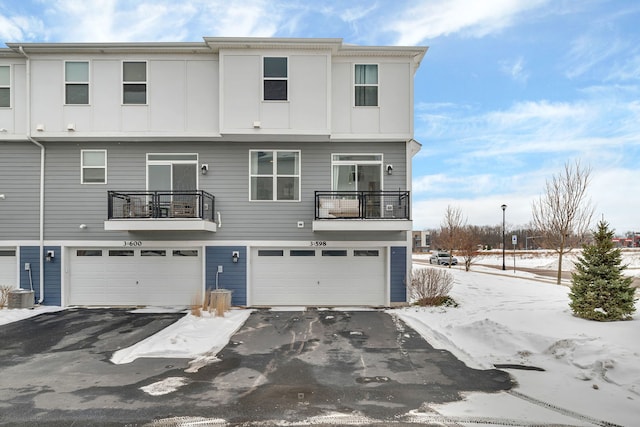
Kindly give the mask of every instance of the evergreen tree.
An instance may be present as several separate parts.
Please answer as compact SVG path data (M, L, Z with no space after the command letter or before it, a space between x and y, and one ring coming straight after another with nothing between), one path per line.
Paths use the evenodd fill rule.
M631 287L632 279L621 274L628 267L621 265L621 251L615 247L612 239L614 235L613 231L609 229L609 224L604 221L600 221L593 236L594 242L583 247L583 251L576 265L576 272L572 273L572 285L570 295L570 307L575 315L582 318L601 321L625 320L629 319L635 310L634 301L635 289Z

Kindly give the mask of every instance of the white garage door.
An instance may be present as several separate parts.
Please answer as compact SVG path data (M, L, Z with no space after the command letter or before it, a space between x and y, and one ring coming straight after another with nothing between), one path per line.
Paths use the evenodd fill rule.
M252 248L251 303L258 306L291 305L317 306L384 305L386 300L385 295L385 262L384 249L341 249L319 248L315 249L287 248Z
M17 267L17 263L16 250L14 249L0 248L0 286L9 286L16 287L17 283L16 271Z
M200 249L150 249L78 248L71 250L70 286L68 304L73 305L143 305L166 306L189 306L192 300L202 294L202 255Z

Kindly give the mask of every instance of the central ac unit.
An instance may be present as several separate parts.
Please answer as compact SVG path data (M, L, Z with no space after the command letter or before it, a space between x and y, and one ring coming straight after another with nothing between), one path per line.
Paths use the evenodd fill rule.
M17 289L9 291L8 300L8 309L15 308L33 308L34 302L34 291L23 289Z

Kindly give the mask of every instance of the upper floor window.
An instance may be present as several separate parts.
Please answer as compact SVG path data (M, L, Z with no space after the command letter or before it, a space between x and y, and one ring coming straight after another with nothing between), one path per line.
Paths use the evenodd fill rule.
M81 179L83 184L106 184L107 178L107 150L81 150L81 165L82 175Z
M263 90L264 100L281 100L286 101L288 98L288 61L286 57L263 57Z
M374 64L356 64L354 81L355 85L355 106L378 106L378 65Z
M195 153L149 153L147 156L147 190L152 191L193 192L197 190L198 170L198 155Z
M147 104L147 63L143 61L136 61L134 62L123 62L123 104Z
M250 201L300 201L300 151L266 151L250 150Z
M332 189L335 191L380 191L382 188L382 166L383 158L382 154L345 154L332 154Z
M89 104L89 63L85 61L80 62L72 61L67 61L65 64L65 104L79 104L84 105Z
M10 107L10 66L0 66L0 107Z

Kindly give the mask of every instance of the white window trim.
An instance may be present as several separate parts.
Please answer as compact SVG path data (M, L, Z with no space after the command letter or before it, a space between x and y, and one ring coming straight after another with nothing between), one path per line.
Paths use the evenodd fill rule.
M352 86L353 108L380 108L380 63L354 63L352 70ZM377 84L356 84L355 79L355 69L357 65L375 65L377 68ZM360 105L356 105L356 101L355 90L356 87L378 87L377 98L377 104L374 106Z
M86 106L91 105L91 69L91 62L88 60L67 60L63 62L63 80L65 90L64 93L64 106ZM86 104L68 104L66 97L66 86L69 84L73 84L77 85L82 84L86 84L88 91L88 98ZM88 73L88 80L85 82L68 82L66 74L66 64L69 63L87 63Z
M262 94L262 102L268 102L266 103L274 102L278 102L282 103L290 101L290 84L289 80L290 72L289 66L290 64L290 60L289 56L284 55L276 56L266 56L262 56L261 64L262 78L261 90ZM264 84L266 80L282 80L287 82L287 99L283 100L266 100L264 90ZM264 72L264 62L265 58L285 58L287 61L287 77L265 77Z
M8 65L2 65L8 67L9 71L9 80L8 85L0 85L0 88L8 88L9 90L9 105L5 107L0 107L0 109L8 109L12 108L13 104L12 99L13 101L13 92L12 88L13 68L11 64L6 64Z
M107 170L108 172L107 163L108 159L107 154L107 149L82 149L80 158L81 162L81 184L88 185L103 185L107 184ZM100 152L104 153L104 166L84 166L84 152ZM85 169L104 169L104 182L84 182L84 173L83 173Z
M121 102L123 106L149 106L149 65L147 60L126 59L121 61L121 86L120 84L121 92ZM145 104L129 103L124 103L124 84L145 84ZM124 63L145 63L145 71L146 79L144 82L140 81L124 81Z
M279 149L251 149L249 152L249 191L248 198L250 202L257 202L261 203L266 202L291 203L297 203L301 201L302 175L302 167L301 150ZM255 152L272 152L275 161L272 174L268 175L252 174L251 170L252 154ZM277 152L294 152L298 153L298 162L299 166L298 174L280 175L277 174ZM272 193L274 197L270 200L252 200L252 177L269 177L273 178L272 184L273 188ZM291 200L277 200L277 182L279 177L285 178L290 177L298 177L298 192L297 199Z
M334 165L380 165L381 175L381 182L380 180L381 192L384 188L384 172L383 174L384 155L381 153L361 153L331 153L331 186L332 192L334 187ZM380 156L380 160L334 160L334 156Z

